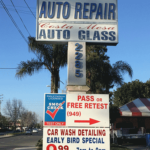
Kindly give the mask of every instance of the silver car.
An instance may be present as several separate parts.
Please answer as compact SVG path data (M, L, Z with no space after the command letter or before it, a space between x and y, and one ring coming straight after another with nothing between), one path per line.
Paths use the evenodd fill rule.
M27 134L32 135L32 131L30 130L26 130L25 132L26 136Z

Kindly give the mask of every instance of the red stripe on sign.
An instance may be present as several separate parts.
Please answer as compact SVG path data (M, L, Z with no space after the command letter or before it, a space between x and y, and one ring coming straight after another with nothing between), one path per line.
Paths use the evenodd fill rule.
M47 125L50 126L65 126L66 124L66 122L44 122L44 125L47 126Z
M134 103L132 102L131 102L127 104L127 106L133 114L133 112L140 113L141 113Z
M140 112L132 112L132 116L142 116L142 113Z
M139 98L144 105L150 110L150 101L148 99L144 98Z

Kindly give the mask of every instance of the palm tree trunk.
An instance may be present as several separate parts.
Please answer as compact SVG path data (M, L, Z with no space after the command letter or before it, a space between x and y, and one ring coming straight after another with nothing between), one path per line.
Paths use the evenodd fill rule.
M110 86L106 85L106 94L109 94L109 87Z
M58 89L59 75L59 70L56 66L54 69L54 93L58 93Z
M51 93L54 93L54 73L52 72L54 72L52 68L51 77Z
M52 63L53 66L52 67L51 80L51 93L58 93L58 89L59 85L58 87L59 83L58 85L59 81L59 68L55 65L54 64L55 64L55 60L53 60L53 64Z

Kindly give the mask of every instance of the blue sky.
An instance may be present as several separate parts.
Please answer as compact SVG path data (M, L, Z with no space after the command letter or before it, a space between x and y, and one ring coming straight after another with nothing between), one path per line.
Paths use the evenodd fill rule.
M46 85L50 85L50 79L51 75L47 70L43 70L38 73L36 73L32 76L27 76L20 80L15 77L16 69L1 69L4 68L16 68L18 64L22 61L30 60L31 58L35 57L34 54L28 52L28 46L8 16L5 11L0 4L0 15L1 13L0 22L0 69L0 95L3 94L3 101L1 107L3 111L3 109L7 100L13 100L14 98L22 100L25 107L29 110L34 111L39 114L39 115L42 120L43 112L44 93L50 93L50 88L46 87ZM117 46L108 46L108 50L107 54L110 58L111 65L117 61L121 60L126 62L130 64L133 69L133 78L131 79L128 75L124 75L124 82L130 82L137 79L143 82L145 82L150 79L150 64L149 60L150 40L150 16L149 18L150 10L149 8L150 4L150 0L145 0L141 2L140 0L118 0L118 18L119 38L119 42ZM13 0L15 5L27 28L32 36L36 36L36 20L30 12L25 3L24 0ZM10 1L6 0L3 0L9 11L22 32L26 38L29 36L18 16L15 11ZM61 80L66 84L67 76L67 67L66 67L62 69L61 68L60 73ZM25 0L36 15L36 0ZM59 92L64 89L65 85L61 84Z

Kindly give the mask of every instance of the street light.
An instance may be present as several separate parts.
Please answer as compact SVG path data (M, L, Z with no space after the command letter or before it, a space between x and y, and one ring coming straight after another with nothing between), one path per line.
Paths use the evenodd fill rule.
M46 87L52 87L50 85L46 85Z

